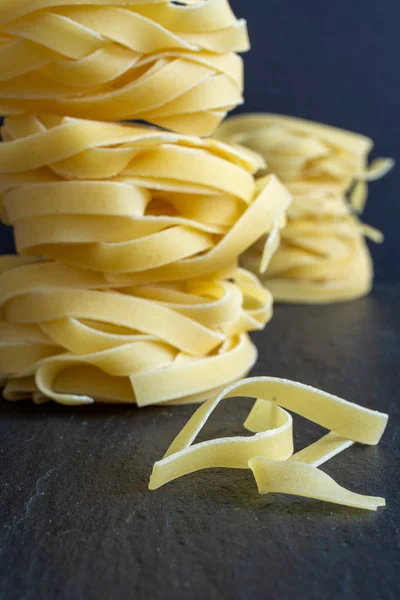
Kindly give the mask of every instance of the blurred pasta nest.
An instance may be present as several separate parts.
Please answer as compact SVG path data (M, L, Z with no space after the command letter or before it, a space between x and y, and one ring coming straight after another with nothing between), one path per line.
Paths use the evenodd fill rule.
M320 124L280 115L256 114L228 118L216 132L215 137L237 147L243 146L261 154L266 161L267 169L260 169L259 174L274 173L282 180L294 199L288 210L286 226L276 236L275 245L280 247L269 264L263 280L278 301L315 303L346 300L362 296L371 290L373 275L373 266L365 240L366 236L377 242L383 240L380 232L362 223L357 216L363 211L367 197L367 181L379 178L389 171L394 162L389 159L377 159L368 168L368 155L373 145L371 140L360 135ZM242 264L253 271L258 271L260 258L266 240L260 240L242 257Z
M0 366L6 397L11 400L32 396L37 403L49 398L64 404L81 404L95 401L150 403L173 402L184 403L204 400L247 373L258 355L247 333L264 327L272 315L272 296L251 273L237 267L239 255L263 235L277 228L292 198L273 174L255 182L253 174L263 163L251 153L232 148L220 142L163 131L148 126L115 124L43 115L14 115L4 121L0 151L0 202L3 221L13 226L19 257L3 257L0 261L0 301L1 307ZM267 242L263 258L267 262L271 253Z
M163 0L88 0L83 3L79 0L35 0L18 2L7 0L0 6L0 114L47 112L74 117L113 121L127 119L144 120L165 128L184 133L203 136L210 135L229 110L242 103L243 79L243 63L237 53L249 49L246 21L235 18L227 0L193 0L176 3Z

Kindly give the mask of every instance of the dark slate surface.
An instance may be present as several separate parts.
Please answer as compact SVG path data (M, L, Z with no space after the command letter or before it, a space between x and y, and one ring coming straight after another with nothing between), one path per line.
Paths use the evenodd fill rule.
M398 379L400 318L399 313L400 287L379 288L372 297L348 304L325 307L278 307L273 322L264 333L255 336L260 347L260 359L255 373L293 378L392 414L388 429L379 448L353 447L323 467L342 484L357 492L387 496L388 507L374 514L313 501L276 495L258 496L252 476L246 471L211 470L183 478L154 493L146 490L152 463L159 458L193 411L193 407L138 410L134 408L88 407L74 410L53 405L35 407L29 403L14 405L3 403L0 426L1 451L0 600L96 600L185 598L199 600L330 599L394 599L399 597L399 537L398 458L400 436ZM228 402L215 415L204 434L213 436L240 432L248 404L245 400ZM298 449L317 438L322 431L304 420L296 419L296 442Z

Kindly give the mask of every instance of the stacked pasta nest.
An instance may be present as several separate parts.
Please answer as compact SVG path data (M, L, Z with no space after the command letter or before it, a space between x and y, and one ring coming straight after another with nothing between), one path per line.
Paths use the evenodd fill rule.
M273 174L255 183L253 175L262 166L259 157L200 136L209 136L228 110L242 101L242 62L235 52L248 48L245 22L236 20L225 0L179 3L126 0L89 0L83 5L76 0L57 0L13 2L9 0L0 6L0 105L5 118L0 149L0 205L3 222L13 225L18 256L0 258L0 371L5 397L11 400L32 397L37 403L51 399L64 404L83 404L97 401L145 404L199 402L246 374L256 360L256 350L247 333L264 327L272 315L272 296L251 273L238 268L238 256L280 224L291 197ZM149 125L114 123L129 118L148 121ZM267 263L273 252L267 243L263 258Z
M294 199L287 213L288 220L279 240L279 231L276 230L275 243L280 248L272 259L262 280L278 301L319 303L353 299L364 295L370 291L373 279L373 266L365 240L366 236L377 242L382 240L381 233L361 223L357 215L363 211L367 197L367 181L379 178L391 169L393 162L389 159L378 159L368 167L368 155L373 145L370 139L354 133L290 117L268 114L255 114L229 118L216 132L216 137L237 146L241 145L260 153L266 160L268 172L277 174L286 185ZM242 264L253 271L257 272L264 241L260 240L244 255Z

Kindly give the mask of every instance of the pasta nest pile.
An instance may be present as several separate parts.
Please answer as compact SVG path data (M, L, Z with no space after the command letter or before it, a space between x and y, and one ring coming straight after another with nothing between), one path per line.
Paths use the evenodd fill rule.
M272 259L263 280L278 301L316 303L348 300L362 296L370 291L373 278L373 266L365 240L366 236L377 242L382 240L381 233L361 223L357 215L363 211L367 197L367 181L379 178L391 169L393 162L389 159L378 159L368 167L368 155L373 145L370 139L354 133L286 116L262 114L231 117L216 132L215 137L237 146L241 145L260 153L267 163L267 172L274 173L283 181L294 199L287 213L288 219L279 239L279 230L275 242L279 250ZM243 265L255 272L258 268L260 255L263 250L263 241L258 241L243 257Z
M253 176L261 161L219 142L162 131L149 126L115 124L46 115L13 115L4 121L0 151L0 207L3 220L14 227L18 256L1 258L0 295L1 316L0 373L5 384L5 397L11 400L32 396L37 403L49 398L64 404L81 404L96 401L150 403L203 401L249 371L258 353L246 333L264 327L272 315L272 297L254 275L237 267L238 257L262 235L277 228L292 198L273 174L256 182ZM267 242L264 261L272 255Z
M243 79L243 63L237 53L249 49L246 21L235 18L227 0L193 0L177 3L164 0L28 0L21 1L6 0L0 6L0 114L47 112L64 116L113 121L127 119L144 120L165 128L184 133L203 136L210 135L229 110L242 103Z

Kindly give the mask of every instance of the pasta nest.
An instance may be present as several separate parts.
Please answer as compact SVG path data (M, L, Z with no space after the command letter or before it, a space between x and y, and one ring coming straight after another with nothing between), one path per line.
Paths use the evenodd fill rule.
M140 406L165 402L184 403L202 401L220 391L226 385L240 378L251 369L257 359L257 352L246 332L263 329L272 316L272 296L251 273L238 268L227 280L199 279L176 283L113 286L102 275L74 268L52 261L37 261L15 256L2 256L0 260L0 373L6 399L15 400L32 397L37 403L50 399L65 405L87 404L96 401L116 403L136 403Z
M211 134L229 110L242 103L243 79L243 64L236 52L246 51L249 47L246 22L236 18L226 0L171 2L164 0L70 0L7 0L0 6L0 113L6 115L18 113L50 113L80 118L112 121L132 119L148 121L159 126L186 134L206 136Z
M69 265L101 273L116 284L140 284L148 282L180 281L212 274L218 278L235 268L239 255L263 235L277 227L291 201L290 195L273 174L256 183L252 174L262 164L251 155L211 139L206 140L162 131L146 126L112 124L46 115L20 115L7 118L2 130L4 142L0 146L0 201L3 220L14 227L17 250L23 256L41 256Z
M279 249L271 261L263 279L278 301L318 303L352 299L368 293L372 286L373 266L364 237L368 237L378 242L382 240L381 233L361 223L356 215L363 211L367 197L367 181L379 178L391 169L393 162L389 159L378 159L368 167L368 155L373 145L371 140L363 136L331 127L280 115L256 114L229 118L216 132L216 138L237 146L244 146L261 154L267 163L267 170L261 170L259 174L274 173L280 177L293 197L293 201L287 212L288 221L276 243ZM243 265L255 271L258 267L260 254L263 250L263 241L259 241L243 256Z

